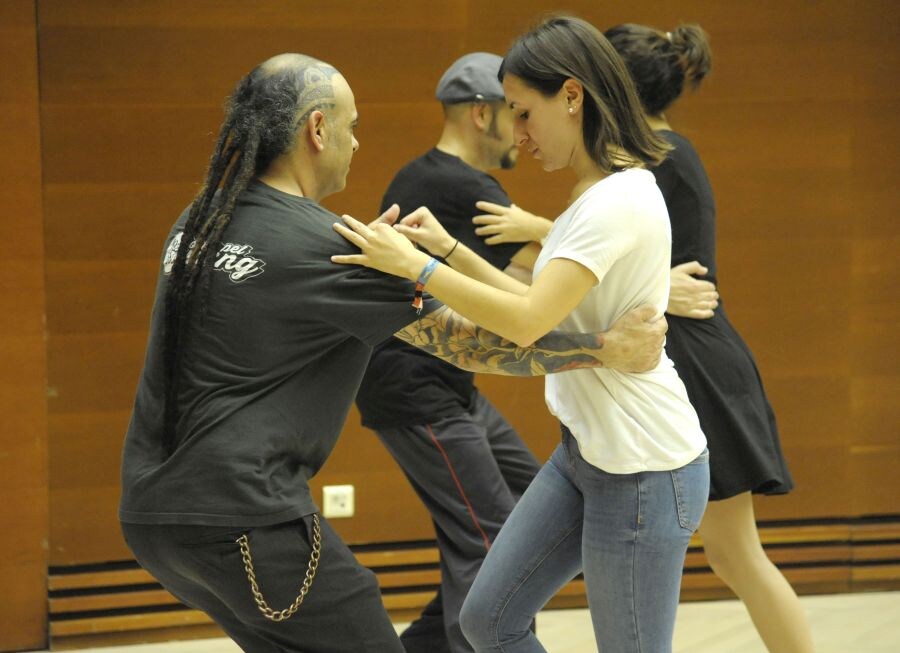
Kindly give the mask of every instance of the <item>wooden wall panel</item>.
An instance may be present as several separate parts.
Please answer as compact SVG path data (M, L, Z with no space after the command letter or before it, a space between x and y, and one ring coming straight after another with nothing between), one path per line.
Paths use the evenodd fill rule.
M900 142L888 136L900 128L900 90L887 81L900 63L900 49L896 44L897 29L883 29L887 24L896 26L900 8L890 2L879 2L872 8L878 10L855 16L864 36L852 60L857 67L852 86L855 100L850 142L853 164L849 174L857 191L853 196L853 207L848 217L853 226L853 246L851 250L852 300L849 339L852 344L851 377L851 412L855 429L850 454L848 482L853 489L855 514L896 514L900 485L896 472L900 465L900 400L900 376L897 371L900 364L900 349L896 345L897 324L900 317L900 273L896 253L900 244L900 200L896 188Z
M0 167L4 191L3 230L7 237L4 253L4 270L0 283L3 310L0 319L0 436L0 522L5 526L0 545L0 584L3 588L3 605L0 609L0 651L43 647L46 643L46 587L48 515L47 480L46 357L44 335L44 308L43 245L41 215L41 176L36 21L33 1L11 0L0 4L0 140L3 144Z
M412 0L381 5L361 1L326 5L306 14L288 0L258 2L250 12L243 2L142 2L44 0L39 6L50 379L51 559L61 565L126 557L115 520L119 452L141 359L156 262L164 233L200 182L224 97L239 77L266 56L284 50L310 52L339 66L353 86L361 118L360 143L346 191L325 202L334 211L373 216L387 182L401 165L433 144L440 130L440 111L432 97L437 77L454 58L473 49L503 52L514 36L555 3L527 0L514 4L459 1L423 5ZM709 169L720 209L720 283L730 314L755 351L777 414L799 489L787 497L759 501L760 517L787 520L898 512L899 480L880 477L897 457L897 351L892 338L896 323L897 239L896 152L897 92L889 82L899 58L897 41L882 24L898 12L893 2L666 2L659 0L613 5L580 0L565 5L600 26L635 20L669 28L681 20L697 20L713 35L714 71L699 92L684 99L670 117L695 142ZM348 540L358 543L430 538L428 518L389 456L351 412L343 438L315 483L355 483L359 516L335 524ZM479 383L542 458L548 456L559 436L556 426L543 408L541 381L484 377ZM547 175L525 156L516 170L497 174L517 203L550 217L562 210L573 179L568 171ZM91 464L71 465L78 451Z

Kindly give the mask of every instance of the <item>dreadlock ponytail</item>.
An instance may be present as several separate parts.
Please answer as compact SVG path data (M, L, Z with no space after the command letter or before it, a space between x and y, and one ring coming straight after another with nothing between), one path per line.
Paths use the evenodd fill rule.
M287 152L294 146L298 119L305 114L311 91L317 91L315 97L322 98L323 79L328 82L337 71L328 65L303 55L280 55L260 65L240 81L226 103L226 117L220 129L203 186L192 202L166 287L164 347L165 398L163 444L168 456L177 447L179 379L183 352L188 344L188 329L195 299L199 300L197 313L201 320L205 314L214 258L232 218L236 204L252 179L265 171L275 159Z

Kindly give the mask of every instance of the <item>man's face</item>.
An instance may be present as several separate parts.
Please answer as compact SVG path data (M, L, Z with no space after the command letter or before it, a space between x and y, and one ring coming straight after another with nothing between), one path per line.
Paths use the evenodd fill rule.
M511 169L517 164L518 150L514 142L514 116L512 111L505 103L497 102L488 105L488 109L491 113L491 117L486 134L488 141L487 145L490 150L491 156L496 162L496 167L504 169Z
M340 75L335 75L333 79L335 106L327 115L328 129L328 139L321 161L323 177L330 194L344 189L352 158L359 145L354 133L358 122L358 115L353 94L346 80Z

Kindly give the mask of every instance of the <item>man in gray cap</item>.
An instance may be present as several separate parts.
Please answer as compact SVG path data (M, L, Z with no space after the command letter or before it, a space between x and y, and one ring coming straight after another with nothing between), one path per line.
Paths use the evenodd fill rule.
M364 425L374 430L402 469L432 516L441 557L441 586L437 596L401 637L408 653L472 652L459 627L459 610L488 549L515 504L541 466L518 435L474 385L474 376L394 338L376 347L356 399ZM510 199L488 170L514 167L518 153L513 140L513 118L497 76L502 57L481 51L461 57L444 73L437 86L436 97L442 104L446 120L437 145L399 170L383 197L381 213L396 202L404 214L426 205L452 235L500 269L516 268L517 259L530 268L537 245L508 244L488 247L475 233L472 218L480 212L475 205L479 199L509 207ZM453 250L440 254L452 265Z

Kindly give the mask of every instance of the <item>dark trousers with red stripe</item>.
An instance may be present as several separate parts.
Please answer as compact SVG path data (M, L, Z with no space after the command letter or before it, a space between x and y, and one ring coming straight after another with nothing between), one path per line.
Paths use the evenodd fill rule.
M490 546L516 502L540 469L539 463L515 431L486 398L476 392L470 411L429 424L379 429L378 436L401 467L433 518L441 560L441 588L437 597L401 637L408 653L449 651L460 653L472 651L459 626L459 611Z

